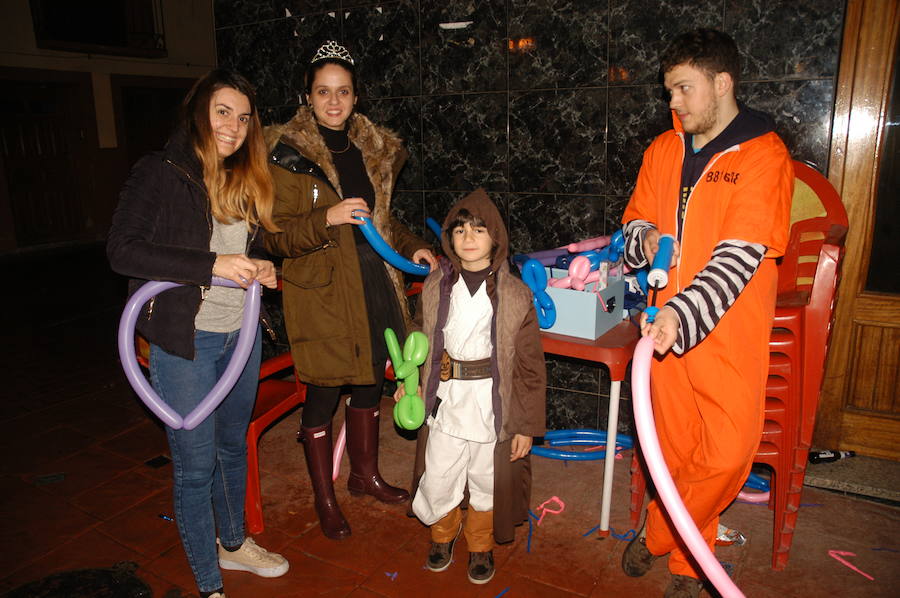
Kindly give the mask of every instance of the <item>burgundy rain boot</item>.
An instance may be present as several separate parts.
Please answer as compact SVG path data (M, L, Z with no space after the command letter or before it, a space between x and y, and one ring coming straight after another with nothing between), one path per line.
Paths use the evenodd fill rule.
M350 536L351 530L339 507L335 496L332 478L332 458L333 452L331 422L325 425L313 428L301 427L301 436L308 468L314 491L316 512L319 518L322 531L325 536L332 539L342 539Z
M383 480L378 470L379 406L364 409L348 406L346 410L347 440L346 448L350 459L351 467L348 482L348 490L355 495L368 494L385 503L399 503L408 500L409 494L406 490L392 486Z

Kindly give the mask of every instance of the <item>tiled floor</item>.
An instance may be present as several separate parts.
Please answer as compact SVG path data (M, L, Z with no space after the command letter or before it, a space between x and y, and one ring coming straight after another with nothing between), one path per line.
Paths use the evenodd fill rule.
M76 569L109 567L122 560L137 563L137 575L151 587L155 598L193 597L196 590L173 523L160 516L171 516L171 464L153 468L145 462L168 452L162 430L134 398L117 365L114 337L123 285L106 274L101 254L95 249L67 257L49 256L1 261L14 280L35 280L4 293L2 316L5 343L0 354L5 388L0 403L2 500L0 504L0 594L54 573ZM455 564L439 575L422 569L429 533L400 506L383 506L370 498L352 498L345 489L346 471L338 481L338 496L354 534L342 543L325 539L318 529L301 449L295 440L296 417L292 416L275 425L260 441L266 531L256 538L260 544L283 553L291 562L291 570L282 578L267 580L240 573L223 573L229 598L283 598L320 595L366 597L471 596L476 597L661 596L668 578L662 561L645 578L633 579L623 575L619 563L625 542L584 534L598 523L602 461L569 463L534 459L533 506L555 495L567 504L563 514L549 516L533 530L529 547L527 527L520 529L515 543L496 548L497 577L485 586L470 585L465 577L466 542L458 544ZM900 585L900 509L807 487L788 567L780 573L770 570L772 513L763 506L733 504L722 520L750 537L746 545L719 549L719 558L732 566L737 584L750 597L897 596ZM382 429L382 473L392 483L408 484L414 444L396 433L386 417ZM616 465L612 525L618 533L628 530L628 452ZM829 556L831 550L854 552L845 559L875 579L870 580Z

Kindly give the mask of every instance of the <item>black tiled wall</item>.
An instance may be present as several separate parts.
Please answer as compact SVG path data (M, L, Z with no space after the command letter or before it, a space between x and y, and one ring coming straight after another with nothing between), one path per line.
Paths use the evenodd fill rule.
M405 140L411 157L401 176L394 202L395 214L425 236L424 217L442 218L452 201L476 187L485 186L506 215L514 252L551 248L570 241L616 231L647 144L671 124L657 79L656 54L681 30L704 26L721 29L733 36L744 54L744 71L738 98L771 114L794 157L827 169L839 48L844 16L844 0L483 0L404 0L377 2L361 0L215 0L219 63L246 74L257 86L266 122L287 121L299 101L305 64L322 41L335 38L348 47L359 65L362 110L374 120L397 130ZM605 427L609 380L605 367L553 357L548 358L550 427ZM629 429L630 405L626 400L620 411L621 429ZM447 28L447 23L471 22L462 28Z

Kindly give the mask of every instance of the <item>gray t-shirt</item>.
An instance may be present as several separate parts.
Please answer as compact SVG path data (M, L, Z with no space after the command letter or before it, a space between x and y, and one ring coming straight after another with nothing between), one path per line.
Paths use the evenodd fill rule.
M225 333L237 330L241 327L245 293L245 289L217 286L212 286L206 295L195 318L195 329L204 331ZM241 254L245 252L248 232L245 222L239 221L224 225L213 217L213 228L210 243L210 250L218 255L233 254Z

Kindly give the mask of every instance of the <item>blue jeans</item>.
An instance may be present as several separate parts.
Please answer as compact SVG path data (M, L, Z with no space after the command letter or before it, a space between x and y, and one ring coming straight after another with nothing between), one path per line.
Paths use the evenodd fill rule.
M193 430L176 430L166 427L174 471L174 503L176 520L183 546L200 592L214 591L222 586L215 539L217 535L225 546L236 546L244 541L244 509L246 485L246 434L256 397L261 351L261 338L258 328L254 346L247 364L234 387L214 412ZM237 344L239 332L217 333L197 330L195 334L195 357L193 361L169 354L156 345L151 345L150 360L151 383L159 396L183 417L200 403L224 372Z

